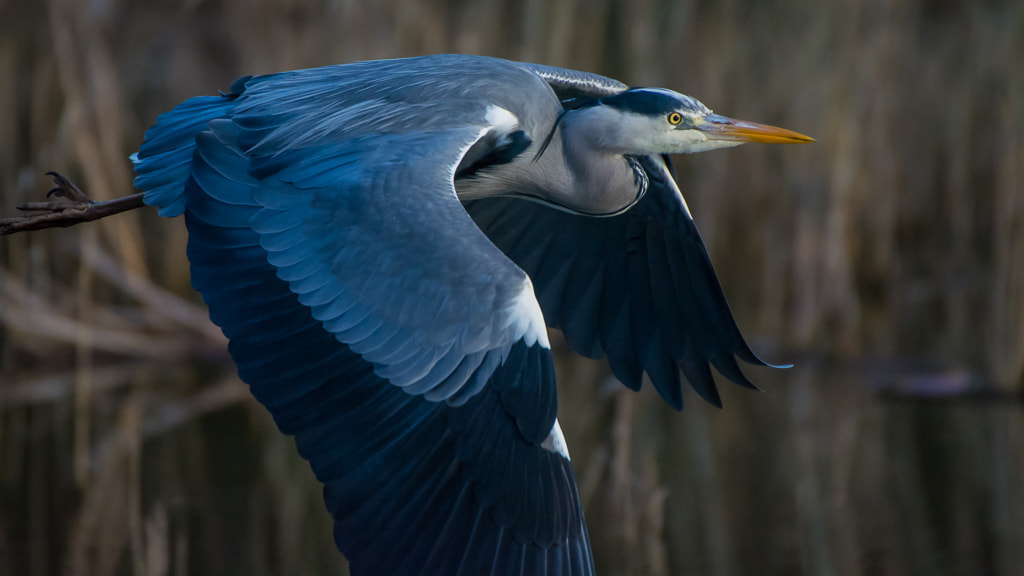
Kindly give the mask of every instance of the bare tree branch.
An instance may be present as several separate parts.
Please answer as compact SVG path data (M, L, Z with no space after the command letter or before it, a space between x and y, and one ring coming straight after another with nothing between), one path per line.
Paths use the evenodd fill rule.
M69 179L55 172L48 172L54 179L56 187L50 190L46 197L55 196L65 198L65 201L39 202L29 202L16 207L20 210L39 213L11 218L0 218L0 236L55 227L67 227L143 207L143 192L102 202L95 202Z

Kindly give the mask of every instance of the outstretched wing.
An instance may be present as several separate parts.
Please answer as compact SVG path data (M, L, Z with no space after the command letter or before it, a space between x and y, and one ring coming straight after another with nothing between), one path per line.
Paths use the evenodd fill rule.
M749 348L735 323L704 246L665 159L658 157L639 157L649 180L647 192L637 205L622 215L606 218L594 218L564 213L524 199L496 198L467 202L467 209L487 236L531 276L547 325L562 330L570 346L585 357L598 358L606 354L614 375L631 389L640 389L642 373L646 372L657 390L673 408L683 408L680 368L694 389L709 402L720 407L721 401L708 364L735 383L754 388L737 366L736 357L757 365L766 365Z
M146 200L167 209L183 208L188 226L192 280L227 336L240 374L286 434L294 434L298 447L325 486L325 500L335 520L336 541L351 563L353 574L591 574L593 567L575 483L557 423L554 373L543 320L528 278L481 233L455 197L453 174L468 149L485 141L495 127L487 122L487 99L452 102L436 97L446 77L420 78L418 90L386 90L387 66L353 65L242 80L227 97L190 101L159 119L136 158L139 187L154 191ZM431 105L459 107L439 114ZM183 196L173 194L175 180L184 187Z

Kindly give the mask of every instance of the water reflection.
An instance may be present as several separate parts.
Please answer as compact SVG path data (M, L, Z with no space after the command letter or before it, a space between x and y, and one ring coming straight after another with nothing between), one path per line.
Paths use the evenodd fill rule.
M561 415L585 503L600 574L707 574L1015 574L1024 561L1024 410L1018 402L882 399L860 373L805 361L787 371L751 371L765 393L726 387L726 409L719 411L691 396L682 415L667 409L653 393L632 394L606 379L602 364L566 357L561 365ZM319 486L303 461L245 389L223 365L179 367L130 365L105 368L89 375L89 409L76 408L73 374L38 380L26 377L0 387L0 486L0 574L211 574L345 574L344 561L335 550Z

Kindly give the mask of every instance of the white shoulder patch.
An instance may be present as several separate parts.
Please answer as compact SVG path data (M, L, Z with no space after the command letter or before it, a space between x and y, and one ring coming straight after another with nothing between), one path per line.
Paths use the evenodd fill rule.
M564 436L557 419L556 419L550 432L547 438L542 442L541 446L549 451L560 455L568 461L571 461Z
M676 182L667 166L661 158L655 157L657 161L657 165L662 172L663 179L669 184L680 201L687 216L692 222L693 218L685 198L682 194Z
M527 346L532 346L539 342L544 349L551 349L547 334L546 322L534 292L532 282L527 275L521 291L512 304L509 314L509 322L513 327L513 342L522 338Z
M519 124L518 118L508 110L500 106L489 104L486 109L485 116L485 121L501 132L509 132L515 129Z

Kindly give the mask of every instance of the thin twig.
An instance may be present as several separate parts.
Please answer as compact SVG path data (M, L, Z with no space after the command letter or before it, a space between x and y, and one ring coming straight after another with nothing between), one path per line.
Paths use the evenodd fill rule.
M0 218L0 236L55 227L67 227L143 207L143 192L102 202L94 202L70 180L55 172L48 172L54 179L56 187L47 194L66 198L70 201L39 202L28 202L18 206L18 210L40 213L11 218Z

